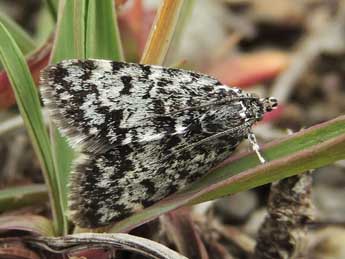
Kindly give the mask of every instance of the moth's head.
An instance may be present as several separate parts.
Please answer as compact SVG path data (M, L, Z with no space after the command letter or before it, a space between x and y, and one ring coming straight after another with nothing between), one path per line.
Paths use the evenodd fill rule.
M278 100L276 98L272 97L267 97L269 98L263 98L259 100L262 102L263 106L264 112L269 112L277 108L278 104Z
M256 121L260 121L263 117L266 112L269 112L277 108L278 106L278 101L276 98L272 97L266 97L268 98L264 98L256 99L252 105L252 109L251 109L253 116L254 117Z

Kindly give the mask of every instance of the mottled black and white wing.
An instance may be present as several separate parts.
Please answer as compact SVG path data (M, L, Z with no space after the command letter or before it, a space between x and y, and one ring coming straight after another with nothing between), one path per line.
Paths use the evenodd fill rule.
M46 105L51 111L63 133L70 137L72 145L83 145L85 150L94 151L108 149L112 146L128 144L134 142L148 142L159 139L167 134L183 134L185 129L193 120L197 114L186 111L177 115L172 113L191 107L195 107L219 100L226 95L238 96L235 91L231 91L214 79L208 76L186 71L155 66L133 64L103 60L66 60L45 70L42 76L42 94Z
M265 111L262 103L258 98L234 88L226 87L211 77L184 70L103 60L67 60L49 67L42 74L42 94L44 102L61 131L68 137L72 145L79 148L81 155L75 162L75 166L72 173L70 189L70 208L72 220L82 227L96 227L103 226L122 219L147 206L179 190L207 173L210 168L226 158L249 132L251 127Z
M222 137L218 142L209 142L201 147L195 147L185 150L157 163L156 157L163 157L165 153L164 141L169 142L168 138L159 144L142 146L134 148L129 145L119 147L102 154L83 154L72 175L71 190L69 207L72 220L82 227L97 227L107 225L125 218L133 213L149 206L167 196L179 190L207 173L210 168L226 158L235 148L238 144L238 140L230 137Z

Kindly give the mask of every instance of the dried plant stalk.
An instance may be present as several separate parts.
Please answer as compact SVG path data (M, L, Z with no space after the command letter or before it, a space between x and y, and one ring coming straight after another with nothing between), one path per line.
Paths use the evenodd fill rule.
M306 232L307 228L306 223L311 220L312 216L311 191L312 180L310 172L305 174L299 175L287 178L272 184L268 207L268 215L259 230L256 247L253 258L260 259L264 258L266 259L270 258L275 259L300 258L306 246Z
M147 64L156 64L161 65L165 59L170 43L172 39L184 0L165 0L160 7L157 14L150 33L149 38L146 44L143 55L141 59L140 63Z

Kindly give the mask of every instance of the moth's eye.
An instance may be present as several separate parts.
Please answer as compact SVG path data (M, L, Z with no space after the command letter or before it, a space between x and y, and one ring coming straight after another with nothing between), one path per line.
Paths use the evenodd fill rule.
M278 103L277 99L273 97L269 97L269 98L260 99L261 103L262 102L264 109L265 112L269 112L272 111L272 110L277 108L278 104Z
M272 108L274 108L278 106L278 100L275 98L274 97L270 97L269 100L269 102Z
M257 121L259 121L263 118L262 113L257 112L256 114L255 112L255 117Z

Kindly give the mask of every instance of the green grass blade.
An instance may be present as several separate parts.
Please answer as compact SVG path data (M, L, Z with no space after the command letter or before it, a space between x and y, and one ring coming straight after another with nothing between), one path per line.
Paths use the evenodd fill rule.
M85 58L85 20L87 1L85 0L68 0L60 3L60 7L58 21L57 30L53 50L51 62L56 63L65 59L77 58L81 59ZM54 159L54 164L56 169L58 184L61 190L60 195L61 205L65 213L64 222L60 227L63 231L63 233L67 233L68 221L66 216L68 208L67 209L68 188L69 176L71 168L71 164L75 156L74 152L68 144L65 138L61 136L58 130L51 124L51 136Z
M37 45L41 46L45 44L51 37L52 39L52 35L55 30L56 24L56 20L53 19L47 7L43 8L42 7L37 15L37 23L38 25L35 32L34 39Z
M42 184L35 184L31 185L23 186L8 188L0 190L0 212L2 212L19 208L26 206L30 206L38 204L46 203L48 200L48 193L46 185Z
M37 91L24 57L14 40L4 26L0 22L0 59L7 73L14 91L18 107L23 118L24 122L37 156L40 162L45 180L50 190L50 198L53 214L54 221L57 225L62 219L62 211L59 198L59 190L57 184L56 177L49 139L42 117L40 102Z
M0 13L0 23L2 23L9 32L13 38L24 55L27 54L35 49L35 43L33 39L17 24L9 17L5 14L1 12Z
M52 17L56 22L57 19L57 12L58 8L59 0L45 0L45 2Z
M100 1L89 1L87 14L86 49L86 58L94 58L116 60L123 60L123 53L117 21L115 9L114 2L113 0L104 0Z
M284 139L265 146L262 151L263 156L270 162L264 164L260 164L256 155L257 154L253 154L231 158L227 161L219 168L196 184L190 187L199 192L198 196L192 199L189 203L198 203L214 199L240 191L245 190L301 173L306 171L324 166L345 158L345 116L342 116L330 121L313 127L307 130L303 130ZM207 184L209 188L204 188ZM203 186L201 192L200 186Z
M321 167L332 163L338 160L345 159L345 115L335 119L292 135L282 140L273 142L265 146L262 151L264 156L269 162L262 165L260 164L256 155L252 152L236 157L231 158L205 177L191 185L183 191L171 196L164 200L116 224L111 230L113 232L128 230L149 220L169 211L185 205L190 205L222 197L226 195L256 187L271 182L304 172L308 170Z
M86 26L85 21L87 1L85 0L66 0L64 4L62 2L60 8L56 35L53 50L51 63L56 63L60 61L65 59L78 58L82 59L85 58L85 35L86 31L85 26Z

